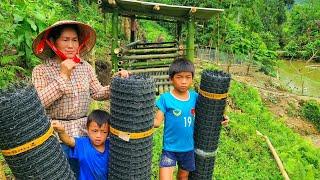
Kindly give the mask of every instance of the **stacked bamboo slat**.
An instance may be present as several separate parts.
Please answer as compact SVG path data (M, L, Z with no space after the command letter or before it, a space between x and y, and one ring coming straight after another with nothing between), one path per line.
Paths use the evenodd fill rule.
M168 68L174 59L182 55L183 47L179 46L177 42L171 42L149 43L144 43L141 41L137 41L127 45L126 47L116 49L115 52L119 60L118 65L119 68L127 69L136 74L154 77L156 84L156 92L160 94L171 89L169 79L167 75L168 73Z

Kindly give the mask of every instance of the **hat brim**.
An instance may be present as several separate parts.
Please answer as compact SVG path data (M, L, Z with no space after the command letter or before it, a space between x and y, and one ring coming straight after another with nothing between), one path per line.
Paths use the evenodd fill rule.
M55 54L54 53L48 45L45 45L43 52L38 54L36 53L36 49L43 37L46 32L56 27L64 25L69 24L77 25L79 29L79 43L80 45L83 41L85 37L89 36L89 39L88 39L79 53L81 58L82 57L91 51L94 46L96 42L96 33L94 29L90 26L81 22L68 20L64 20L66 21L59 21L57 22L40 33L38 35L33 42L32 47L33 53L39 58L43 60L45 60L53 56Z

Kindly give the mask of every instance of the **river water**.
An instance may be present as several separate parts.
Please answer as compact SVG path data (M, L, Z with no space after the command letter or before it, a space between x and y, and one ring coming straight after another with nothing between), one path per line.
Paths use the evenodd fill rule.
M320 63L308 63L307 65L306 61L298 61L280 60L278 64L278 75L283 84L288 90L300 95L304 95L316 97L320 97Z

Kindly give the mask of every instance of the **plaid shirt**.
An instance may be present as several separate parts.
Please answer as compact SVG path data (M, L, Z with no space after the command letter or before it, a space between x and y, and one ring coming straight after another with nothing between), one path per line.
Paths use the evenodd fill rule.
M96 100L104 100L109 98L109 86L103 87L98 80L91 65L87 62L82 60L74 69L71 76L71 80L63 79L60 75L60 64L55 59L47 59L44 63L37 66L33 69L32 76L32 81L37 91L41 101L44 106L49 117L54 120L59 120L61 124L65 127L66 131L69 135L74 137L86 135L86 117L89 107L92 98Z

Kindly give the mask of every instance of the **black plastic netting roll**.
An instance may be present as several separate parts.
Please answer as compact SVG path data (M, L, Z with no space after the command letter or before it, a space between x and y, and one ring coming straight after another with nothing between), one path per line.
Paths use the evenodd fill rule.
M8 88L0 90L0 150L6 150L11 149L19 146L38 138L46 133L50 127L50 123L43 107L34 87L26 83L19 83L21 84L12 85ZM3 155L12 172L16 179L75 179L73 172L71 170L63 151L60 146L60 144L55 136L50 136L44 143L34 148L16 155L9 156Z
M220 99L213 99L206 97L199 93L199 96L196 105L195 130L194 128L195 154L196 170L190 173L189 178L192 180L211 180L213 175L216 151L218 147L219 140L221 128L221 122L223 119L223 115L226 104L226 98ZM229 87L231 78L230 74L226 73L222 71L213 70L204 70L201 76L200 90L206 92L216 94L223 94L228 92Z
M136 133L145 132L153 128L154 116L155 86L154 80L144 76L132 75L128 78L115 77L111 83L111 117L110 124L112 128L125 132ZM139 139L132 139L126 141L111 133L110 138L110 148L109 171L108 179L113 180L147 180L151 179L152 169L151 171L152 157L152 136Z

